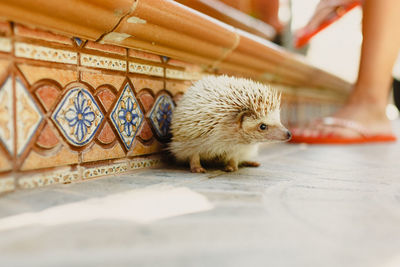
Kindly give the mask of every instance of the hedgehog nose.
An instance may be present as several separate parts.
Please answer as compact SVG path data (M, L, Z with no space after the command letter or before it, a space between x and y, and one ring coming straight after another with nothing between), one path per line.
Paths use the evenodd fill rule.
M291 132L289 131L287 131L286 136L287 136L287 140L290 140L292 136Z

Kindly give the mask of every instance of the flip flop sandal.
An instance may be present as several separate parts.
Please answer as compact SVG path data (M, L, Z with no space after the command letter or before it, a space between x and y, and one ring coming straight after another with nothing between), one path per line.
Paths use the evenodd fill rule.
M288 142L293 143L322 144L361 144L366 143L389 142L394 142L398 139L395 135L391 134L370 134L368 130L363 126L356 122L349 120L331 117L327 117L320 120L322 125L329 126L339 127L352 130L360 135L357 137L345 137L333 134L325 135L308 136L302 135L298 135L293 132L292 139Z
M342 17L351 10L358 6L362 4L362 0L356 0L356 1L341 5L336 6L332 6L332 12L325 17L317 27L312 30L307 30L307 26L299 30L295 35L294 45L296 48L300 48L305 45L316 35L323 30ZM318 12L318 10L315 11Z

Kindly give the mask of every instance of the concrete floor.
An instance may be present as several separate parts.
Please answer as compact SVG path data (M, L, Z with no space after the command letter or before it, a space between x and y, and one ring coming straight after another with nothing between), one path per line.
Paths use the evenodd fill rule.
M311 146L282 144L263 148L260 155L261 167L241 169L236 173L225 173L215 170L205 174L192 174L181 168L170 168L140 171L127 175L99 179L78 184L58 185L34 190L18 192L0 197L0 266L185 266L290 266L391 267L400 266L400 143L396 144L354 146Z

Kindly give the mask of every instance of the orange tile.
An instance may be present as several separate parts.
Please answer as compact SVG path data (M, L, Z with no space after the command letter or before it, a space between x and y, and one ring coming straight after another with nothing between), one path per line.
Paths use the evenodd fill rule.
M62 69L41 67L24 64L19 64L18 67L24 75L31 86L38 81L44 79L50 79L55 81L59 83L63 88L69 83L77 80L78 75L76 71Z
M45 149L50 149L55 147L60 142L58 138L55 134L53 130L48 123L42 130L36 142L37 145Z
M108 122L106 122L97 139L104 144L109 144L114 141L116 137L111 127Z
M88 41L84 47L88 49L90 49L108 53L117 54L124 56L126 56L126 48L121 47L113 45L102 44L91 41Z
M97 88L102 85L110 85L114 87L115 89L119 90L122 86L125 79L125 76L103 74L99 72L91 72L85 71L81 73L81 76L82 80L90 84L92 87Z
M125 153L118 142L111 148L107 149L106 149L96 144L92 146L86 151L82 152L82 161L85 162L89 162L102 160L120 158L125 157Z
M142 139L146 141L150 140L153 136L153 133L147 121L143 121L143 125L141 131L139 135Z
M156 93L164 88L164 83L162 79L150 78L140 78L132 77L130 78L136 91L137 92L144 88L151 89L156 95Z
M129 49L128 52L129 57L132 57L147 60L157 62L161 62L161 60L160 56L155 54L149 53L143 51L131 49Z
M202 70L201 66L193 64L179 60L175 59L171 59L168 61L168 65L170 65L184 68L186 70L184 71L197 72L201 72Z
M47 156L39 154L32 149L22 166L20 170L30 170L44 168L60 166L72 164L78 164L78 153L74 152L63 146L58 152L54 155Z
M7 71L10 64L10 61L8 60L4 60L0 59L0 79L4 77L6 75L6 71Z
M48 111L52 108L61 92L60 93L59 89L52 85L46 85L42 86L35 91L35 93L41 103L45 108Z
M0 171L7 171L12 169L12 167L11 163L4 153L0 150Z
M111 91L110 89L106 88L102 89L101 90L101 91L97 93L98 98L99 96L100 101L104 108L108 111L109 109L112 105L113 104L116 97Z
M179 104L178 103L183 96L183 93L178 93L174 95L173 99L175 103L175 104Z
M184 93L192 84L192 82L190 81L179 81L167 80L166 83L166 90L170 92L173 96L174 95L178 93Z
M141 91L138 95L138 97L144 108L144 111L147 112L149 111L154 103L155 99L154 98L149 92L145 91Z
M0 21L0 35L7 36L11 35L11 27L9 22L4 21Z
M65 44L73 46L72 45L72 40L68 37L57 34L52 33L48 31L40 30L35 28L31 28L20 24L16 24L14 27L14 31L17 36L21 36L36 39Z
M139 140L135 139L133 146L133 149L128 153L128 157L129 156L148 155L162 152L162 151L164 147L161 143L154 139L152 143L148 145L143 145Z

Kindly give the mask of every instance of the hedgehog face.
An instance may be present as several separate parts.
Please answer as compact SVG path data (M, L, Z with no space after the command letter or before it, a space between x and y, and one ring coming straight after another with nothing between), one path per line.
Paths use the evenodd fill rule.
M244 114L241 120L240 131L242 137L249 143L267 142L284 141L288 141L291 137L291 133L281 124L279 110L278 110L273 113L262 117L258 117L255 115L248 114Z

